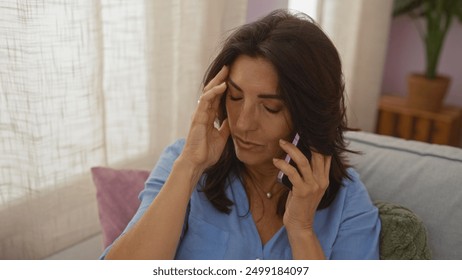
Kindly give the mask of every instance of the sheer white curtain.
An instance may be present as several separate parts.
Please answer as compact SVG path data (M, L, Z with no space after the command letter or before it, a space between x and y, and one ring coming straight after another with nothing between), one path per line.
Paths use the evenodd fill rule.
M367 131L374 131L376 122L377 104L380 93L386 55L386 50L391 20L392 0L352 0L348 1L328 0L317 0L317 17L318 21L337 47L342 59L346 85L349 125Z
M41 258L99 232L94 188L89 176L90 167L98 165L151 168L164 146L178 137L185 136L191 115L201 88L202 75L226 30L245 22L247 0L231 1L204 0L200 1L100 0L27 1L0 0L0 223L0 259Z

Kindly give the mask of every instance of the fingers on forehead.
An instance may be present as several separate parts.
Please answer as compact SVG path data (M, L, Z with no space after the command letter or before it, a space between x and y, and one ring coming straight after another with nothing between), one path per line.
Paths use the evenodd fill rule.
M226 87L226 83L222 82L222 83L214 87L207 91L199 97L199 106L205 106L210 107L212 103L216 103L217 101L219 102L221 94L225 91Z
M228 74L228 68L227 66L223 66L223 67L218 73L204 88L204 92L209 90L213 87L219 84L225 80Z

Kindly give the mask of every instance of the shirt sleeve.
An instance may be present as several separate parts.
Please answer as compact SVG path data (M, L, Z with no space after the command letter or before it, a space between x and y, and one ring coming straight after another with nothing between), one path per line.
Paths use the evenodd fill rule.
M177 159L183 148L185 141L184 139L179 139L165 149L160 156L156 165L150 174L145 184L145 188L141 192L139 196L140 201L140 206L133 217L119 237L110 245L106 248L100 258L100 259L104 259L114 243L119 238L134 226L138 220L142 217L145 212L157 195L166 181L171 171L174 161Z
M355 260L370 259L379 259L379 247L381 224L379 217L378 210L373 204L364 185L360 180L359 175L354 171L350 170L350 174L352 178L345 187L347 188L347 194L345 198L340 227L334 244L332 250L331 259L351 259Z

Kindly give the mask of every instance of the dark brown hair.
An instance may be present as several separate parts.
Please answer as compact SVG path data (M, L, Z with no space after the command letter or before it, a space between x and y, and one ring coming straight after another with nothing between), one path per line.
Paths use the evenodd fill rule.
M231 66L239 55L246 55L252 57L262 57L273 64L277 72L279 80L278 91L290 113L294 129L293 133L298 132L300 136L299 145L313 149L323 154L332 155L332 161L329 178L329 185L317 209L327 208L335 198L344 178L349 178L346 170L348 166L343 154L347 151L343 133L347 130L344 100L344 84L340 60L337 50L331 41L310 17L304 14L292 14L285 10L277 10L254 22L244 25L235 30L225 41L220 53L211 64L204 78L204 84L208 83L220 70L225 65ZM206 178L202 189L215 208L222 212L229 213L233 202L226 196L225 191L228 182L234 174L243 182L244 166L236 157L232 140L230 137L218 162L205 171ZM283 216L288 190L279 201L278 214ZM226 117L225 101L223 96L221 103L221 111L219 117L221 123Z

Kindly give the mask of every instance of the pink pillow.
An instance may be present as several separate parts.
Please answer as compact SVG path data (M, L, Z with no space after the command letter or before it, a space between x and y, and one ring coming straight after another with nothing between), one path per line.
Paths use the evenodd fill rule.
M105 167L93 167L91 170L93 181L97 190L97 202L100 222L102 228L104 248L110 245L122 232L128 223L134 215L140 204L138 197L139 193L143 190L145 182L149 175L149 171L141 170L114 169Z

